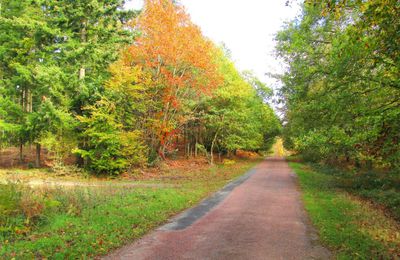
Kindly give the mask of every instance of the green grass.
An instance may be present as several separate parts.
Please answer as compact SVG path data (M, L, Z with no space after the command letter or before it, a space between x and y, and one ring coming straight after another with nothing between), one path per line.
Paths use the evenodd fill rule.
M0 259L23 259L44 258L61 259L92 258L106 253L142 236L155 227L165 222L173 215L195 204L208 195L243 173L257 163L257 161L242 161L233 165L225 166L221 165L201 170L169 172L168 177L179 176L179 178L169 178L162 183L175 185L155 188L140 188L111 186L103 187L82 187L70 189L37 188L33 189L20 185L1 185L0 190ZM154 182L161 183L160 179Z
M299 163L289 163L297 174L302 191L305 207L309 214L311 220L319 232L321 242L333 251L338 259L393 259L397 256L400 256L400 232L398 223L385 215L383 211L376 208L371 204L337 188L337 180L334 176L325 174L314 170L309 167Z

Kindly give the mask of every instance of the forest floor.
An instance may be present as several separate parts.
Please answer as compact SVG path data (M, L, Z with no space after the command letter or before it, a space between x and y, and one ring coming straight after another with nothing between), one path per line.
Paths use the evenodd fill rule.
M117 178L93 177L81 173L71 174L59 174L49 169L8 169L0 171L0 206L0 259L65 258L92 258L106 253L144 235L150 230L160 225L177 213L196 204L202 199L221 188L227 183L241 175L258 163L262 158L254 158L227 160L213 166L208 165L205 159L181 160L170 160L155 168L150 168L134 174L125 174Z
M167 160L155 167L145 168L140 169L132 173L125 173L117 176L101 175L92 175L74 166L64 166L56 169L49 167L37 169L18 168L0 169L0 184L13 183L34 187L47 186L57 186L65 188L72 187L99 187L111 185L116 186L147 186L168 185L162 180L187 178L187 172L194 168L198 170L208 170L209 166L208 162L202 157L197 158L173 160ZM225 164L222 160L219 164Z

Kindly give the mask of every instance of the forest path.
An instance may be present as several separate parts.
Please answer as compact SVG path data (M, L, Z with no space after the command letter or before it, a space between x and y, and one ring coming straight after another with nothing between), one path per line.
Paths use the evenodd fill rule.
M296 177L284 159L278 158L269 158L240 178L197 206L181 214L165 225L134 243L126 246L109 255L105 259L325 259L330 258L329 252L318 244L318 237L310 226L301 201L300 194L297 188Z

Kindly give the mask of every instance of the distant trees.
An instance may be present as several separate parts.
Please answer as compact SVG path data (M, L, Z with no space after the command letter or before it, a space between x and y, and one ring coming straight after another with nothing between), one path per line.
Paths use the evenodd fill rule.
M275 136L279 134L280 130L280 123L276 116L270 107L263 102L264 97L258 95L257 89L252 86L253 81L247 81L236 69L233 64L225 55L221 50L217 54L220 73L224 79L222 85L214 91L213 95L204 98L200 104L201 111L199 120L204 125L206 133L204 137L204 145L212 151L217 148L219 152L230 153L240 149L257 151L260 150L268 150L272 144ZM253 80L256 78L248 73L247 78ZM265 91L272 91L268 88L263 86Z
M207 153L212 163L214 151L231 153L238 149L255 150L266 150L280 130L279 121L267 103L271 90L249 73L241 75L221 50L202 35L200 29L191 22L183 7L168 0L147 0L140 15L123 9L124 1L87 0L71 1L45 0L27 2L18 0L0 1L0 142L3 147L20 145L21 152L25 144L37 144L36 166L40 165L40 153L42 145L54 154L55 160L60 163L73 152L79 158L78 163L94 172L116 174L170 155L182 151L188 156L197 155L200 150Z
M290 68L282 77L283 85L280 92L286 104L286 124L284 129L286 144L297 150L310 159L327 161L333 163L340 161L368 167L376 166L393 168L400 167L400 79L399 38L397 34L400 28L399 19L400 11L398 1L306 1L303 7L303 14L299 19L288 24L286 28L277 35L278 44L277 49L278 55L284 59Z

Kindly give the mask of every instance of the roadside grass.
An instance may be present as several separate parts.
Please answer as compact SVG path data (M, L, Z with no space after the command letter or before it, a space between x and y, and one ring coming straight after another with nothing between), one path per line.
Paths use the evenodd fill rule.
M344 165L333 167L325 164L317 163L305 163L318 172L323 173L332 177L332 185L337 188L345 191L360 198L370 201L377 207L384 208L385 212L400 222L400 175L398 171L394 170L390 171L383 169L374 169L370 170L351 167ZM292 162L302 162L304 161L301 156L291 156L287 159Z
M142 236L155 227L165 222L173 215L195 204L211 193L217 190L258 163L260 159L254 160L241 160L231 165L218 165L199 170L193 169L173 170L164 175L169 178L160 179L155 177L154 183L160 184L167 184L146 188L113 186L113 184L99 187L81 187L69 188L39 187L31 188L25 185L15 184L0 184L0 259L43 259L47 258L60 259L93 258L107 253L114 249Z
M302 191L303 200L306 208L313 223L319 232L321 242L325 245L333 250L337 259L395 259L400 256L400 228L398 223L393 219L385 215L385 212L368 202L348 193L342 189L338 189L337 179L335 176L314 170L310 167L300 163L295 163L291 162L290 165L297 174Z
M399 172L377 172L375 171L359 172L354 173L349 171L332 170L328 171L326 166L321 168L321 171L334 175L338 187L349 192L372 202L376 205L383 206L388 213L398 221L400 221L400 177Z
M0 184L5 184L8 182L26 182L32 180L51 180L74 181L78 181L85 182L93 180L99 180L99 178L90 175L86 172L74 166L65 166L55 169L51 168L27 169L16 168L4 169L0 169Z

